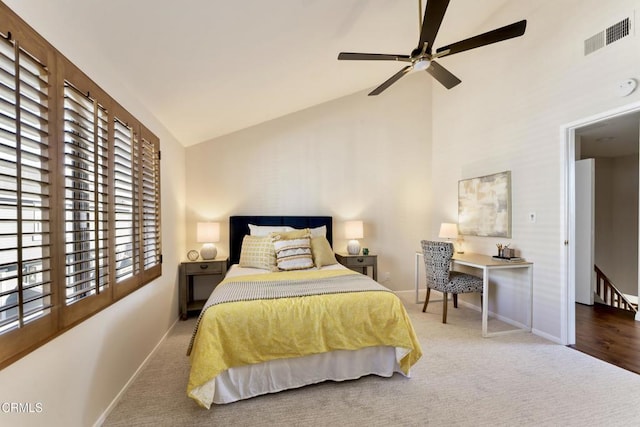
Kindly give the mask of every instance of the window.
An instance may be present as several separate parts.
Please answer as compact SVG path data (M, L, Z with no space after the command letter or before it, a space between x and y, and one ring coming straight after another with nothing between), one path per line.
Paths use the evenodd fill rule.
M86 298L106 291L109 286L108 227L108 114L107 110L94 99L82 94L66 80L64 86L64 108L63 112L64 128L64 182L65 250L65 304L69 305Z
M143 268L146 275L158 268L161 262L160 217L160 170L159 141L151 134L146 130L142 132L141 145L141 196L142 234L143 260Z
M161 275L160 196L160 161L159 140L114 100L37 34L0 2L0 369L62 332Z
M4 332L26 324L47 313L51 307L50 242L48 218L49 210L49 176L47 107L48 99L48 70L14 42L4 38L0 44L0 274L0 332Z
M135 239L136 232L134 225L136 204L134 204L136 191L134 185L133 167L134 155L137 139L132 127L115 116L114 120L115 136L114 168L115 220L115 257L116 267L115 282L119 283L134 276L134 266L139 265L137 255Z
M147 281L159 275L161 270L160 201L160 163L159 140L142 125L137 123L121 106L114 105L113 125L114 129L114 183L115 275L114 292L118 298L137 288L140 280Z

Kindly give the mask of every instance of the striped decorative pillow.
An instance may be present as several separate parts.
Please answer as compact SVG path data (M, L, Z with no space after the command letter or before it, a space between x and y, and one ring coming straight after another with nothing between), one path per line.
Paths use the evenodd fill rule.
M276 254L277 267L281 270L297 270L308 269L314 267L312 256L311 247L309 238L298 238L300 239L282 240L277 240L273 242Z

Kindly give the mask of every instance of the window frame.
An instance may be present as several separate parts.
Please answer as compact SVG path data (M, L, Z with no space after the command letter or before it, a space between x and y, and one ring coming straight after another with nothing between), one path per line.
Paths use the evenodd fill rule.
M59 335L162 275L160 180L160 140L123 107L37 33L4 4L0 1L0 36L12 41L46 67L48 74L48 132L47 141L49 182L48 191L49 203L50 299L51 307L39 318L4 332L0 332L0 370ZM82 94L94 99L106 109L107 123L106 131L107 144L101 148L107 155L106 183L100 179L101 188L106 188L106 200L106 227L106 263L107 287L70 304L66 302L67 276L66 267L67 262L65 228L66 217L65 192L65 142L64 84L68 82ZM141 154L143 138L150 143L152 159L152 190L145 193L148 198L146 212L143 197L143 187L149 188L149 181L142 183L143 171L138 172L139 182L134 184L138 191L134 196L138 211L133 227L137 229L138 248L137 267L134 263L132 276L121 282L116 282L116 264L115 243L116 233L114 160L115 156L115 117L125 121L138 135L137 149ZM156 261L145 270L144 217L151 211L155 214L151 218L156 233L151 235L151 246L155 249ZM94 282L101 280L100 245L87 251L94 254L95 274L89 281ZM96 219L99 195L95 197L92 213L97 228L101 220ZM17 291L22 293L22 274L17 273ZM17 227L18 251L22 251L24 246ZM23 271L19 255L16 260L18 271ZM19 298L19 304L24 307L26 302ZM101 238L94 235L94 244ZM18 310L18 318L22 317L22 310ZM19 115L15 122L20 126ZM95 172L96 184L99 172ZM0 308L4 304L0 296ZM16 131L16 139L21 135ZM22 219L19 215L16 224Z

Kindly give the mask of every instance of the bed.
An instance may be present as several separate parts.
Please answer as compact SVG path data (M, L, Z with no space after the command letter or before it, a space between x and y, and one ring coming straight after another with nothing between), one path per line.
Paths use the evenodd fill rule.
M191 365L187 394L201 406L209 409L213 403L222 404L330 380L339 381L350 380L373 374L388 378L397 372L408 377L411 368L423 354L404 306L396 295L367 276L351 271L336 263L331 249L332 237L332 217L232 216L230 220L230 268L225 278L213 291L199 317L188 349ZM265 255L264 247L274 251Z

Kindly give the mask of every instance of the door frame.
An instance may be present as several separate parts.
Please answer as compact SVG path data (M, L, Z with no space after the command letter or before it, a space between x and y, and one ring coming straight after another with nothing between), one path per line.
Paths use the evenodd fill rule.
M562 175L562 185L563 213L562 217L564 234L563 244L564 248L564 259L561 268L565 283L561 290L561 340L564 345L575 344L575 164L576 150L575 131L582 127L628 114L640 112L640 101L577 120L561 126ZM640 317L636 316L636 320L640 320Z

